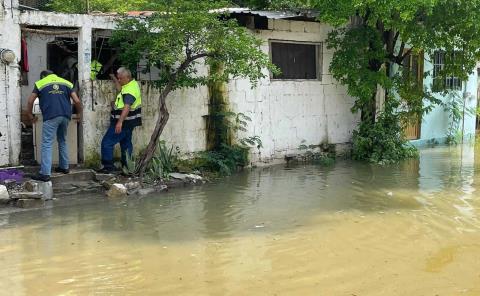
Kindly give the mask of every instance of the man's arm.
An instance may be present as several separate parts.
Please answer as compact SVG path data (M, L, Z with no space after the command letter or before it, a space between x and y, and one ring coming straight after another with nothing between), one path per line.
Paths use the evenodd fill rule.
M77 111L79 116L79 117L80 122L83 116L83 107L80 100L78 96L75 92L72 92L71 95L72 100Z
M110 76L115 85L117 91L120 92L122 88L122 87L120 83L114 74L110 74Z
M125 104L119 119L118 120L115 127L115 133L117 134L121 133L123 124L123 122L128 115L128 114L130 110L130 106L129 104Z
M32 122L35 122L36 120L36 119L33 115L33 106L35 101L38 96L38 94L34 92L29 96L27 103L27 115L28 119Z

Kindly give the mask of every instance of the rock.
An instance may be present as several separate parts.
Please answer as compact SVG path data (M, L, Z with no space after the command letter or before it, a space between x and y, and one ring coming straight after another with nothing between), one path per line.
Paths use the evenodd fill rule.
M17 207L24 208L30 208L43 207L45 203L44 200L40 199L18 199L15 204Z
M115 178L113 174L109 174L95 173L95 180L98 182L107 181Z
M143 195L147 195L155 192L156 190L153 188L143 188L138 190L137 194L143 196Z
M127 195L127 189L124 184L114 183L110 188L107 193L107 196L110 197L126 197Z
M170 172L169 177L176 179L183 180L181 181L186 181L187 179L187 174L177 173L171 173Z
M24 183L25 190L32 193L37 192L41 192L43 196L42 195L42 199L49 200L53 198L53 191L52 182L50 181L46 182L28 181Z
M11 201L10 196L6 186L4 185L0 185L0 204L7 204Z
M154 188L156 192L159 192L168 190L168 186L163 184L158 186L157 186Z
M137 181L132 181L125 184L125 185L128 191L136 189L140 187L140 183Z
M170 172L169 176L174 179L183 180L181 181L195 183L198 181L202 182L203 180L203 178L201 176L193 174L172 173L171 173Z
M12 179L8 179L3 182L5 186L6 186L8 190L9 189L16 188L14 187L18 185L17 184L16 180Z
M31 192L35 192L39 191L38 189L38 185L39 183L35 181L28 181L24 183L24 187L26 191Z
M28 192L24 191L22 192L18 192L14 193L11 197L13 199L19 200L20 199L42 199L43 197L43 193L38 191L39 192Z
M203 182L203 178L201 176L193 174L187 174L187 179L188 179L193 183L199 182Z
M100 184L102 185L104 189L109 190L112 186L114 184L107 182L109 181L102 181Z

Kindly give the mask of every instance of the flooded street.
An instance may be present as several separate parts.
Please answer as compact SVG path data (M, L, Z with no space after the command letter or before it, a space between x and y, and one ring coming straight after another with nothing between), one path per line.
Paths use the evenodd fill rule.
M77 206L58 205L48 209L0 214L0 295L358 295L480 295L480 182L480 147L458 146L422 150L419 159L384 167L342 160L329 167L312 165L282 166L253 169L212 184L141 198L132 197L126 201L93 197Z

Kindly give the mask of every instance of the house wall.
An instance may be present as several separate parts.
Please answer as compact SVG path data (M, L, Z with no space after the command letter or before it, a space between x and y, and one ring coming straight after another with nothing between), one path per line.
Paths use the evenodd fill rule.
M269 162L276 159L283 159L285 154L296 153L300 144L341 143L349 142L352 132L358 120L358 116L351 114L350 109L354 101L347 96L345 88L337 84L328 72L328 66L334 53L322 45L322 79L313 81L287 80L278 81L267 78L260 81L257 87L252 89L249 82L241 79L234 80L227 84L228 98L232 111L244 113L252 118L246 133L239 135L241 137L257 135L261 138L264 147L254 153L254 161ZM90 81L91 39L93 28L114 29L114 21L112 17L102 16L56 14L45 12L30 11L19 13L11 18L9 30L5 30L5 26L0 26L0 32L8 31L10 41L20 57L20 25L48 26L78 28L79 48L79 80L81 89L80 93L85 111L80 133L84 135L79 148L82 159L87 161L98 157L101 139L109 123L109 103L115 96L115 91L112 83L108 81ZM206 87L175 91L167 100L170 112L170 119L161 138L187 153L205 150L206 145L205 116L208 112L208 91ZM17 136L14 144L8 143L0 136L0 165L17 163L20 147L20 114L21 98L29 94L40 72L46 65L46 43L54 38L28 33L27 38L31 70L29 74L29 85L22 88L19 84L19 71L16 65L12 67L9 83L0 84L0 93L5 90L3 86L8 85L16 103L15 110L7 111L11 116L15 115L15 127L4 128ZM269 30L253 32L265 41L262 49L269 54L268 39L296 41L323 42L326 38L329 28L318 23L280 20L270 20ZM134 138L135 148L138 151L147 145L156 120L158 91L142 83L144 126L136 130ZM6 116L7 110L0 110L0 116ZM14 155L5 156L1 149ZM5 122L0 120L0 130ZM205 66L199 71L208 71Z
M350 141L352 131L358 121L358 116L349 112L354 100L347 96L345 87L338 85L327 71L333 53L323 46L322 80L315 81L297 80L280 80L262 79L254 89L248 81L241 79L236 79L227 84L227 95L232 111L243 113L252 118L246 133L242 133L238 137L259 136L263 144L263 148L253 151L253 162L269 162L279 159L283 160L285 154L297 153L301 143L317 145L323 143L342 144ZM206 150L206 136L204 116L208 114L208 91L206 87L176 91L167 100L169 106L170 118L162 137L168 143L179 147L182 152L193 152ZM255 31L256 35L266 41L262 47L265 53L269 54L268 39L296 41L323 42L326 38L329 28L318 23L278 20L270 21L270 30ZM94 87L95 112L88 111L88 122L95 122L86 131L86 160L97 152L103 134L108 125L109 102L115 95L112 84L108 82L96 81ZM135 131L134 141L137 151L146 146L155 123L158 98L158 92L143 84L143 107L144 125ZM199 71L207 71L204 66Z
M203 116L208 114L208 92L206 87L202 87L195 89L185 89L176 91L170 94L167 98L167 105L170 115L169 120L162 134L161 139L166 141L170 145L178 146L182 152L196 152L205 150L206 142L206 138L205 121ZM84 111L84 118L85 159L87 162L99 156L101 140L110 123L110 103L116 98L116 91L112 82L108 81L93 81L93 99L92 108ZM142 117L143 125L135 129L133 137L134 148L137 152L147 146L156 123L158 111L159 91L143 81L141 84L142 94Z
M321 80L276 80L268 78L260 81L258 87L252 88L248 81L241 79L231 81L228 85L229 98L234 112L241 112L252 118L252 122L248 125L248 132L239 137L258 135L262 141L263 148L258 151L253 151L255 160L268 162L277 159L283 159L286 154L296 153L303 140L305 145L317 145L322 143L339 144L346 143L351 140L352 132L359 120L359 115L351 113L350 109L353 105L354 100L347 95L346 88L338 84L329 72L329 66L334 52L326 48L324 43L331 28L323 24L312 22L277 20L270 19L269 24L269 30L257 31L257 36L265 41L262 50L269 55L268 39L322 43Z
M421 146L425 145L427 141L432 140L432 139L440 143L444 143L448 134L448 129L450 121L449 114L445 111L443 106L438 105L434 107L432 111L424 115L422 119L420 140L411 141L414 145ZM477 84L478 78L477 71L472 71L466 84L466 93L464 88L465 84L462 85L462 90L457 92L459 96L463 97L465 91L466 94L465 105L466 108L476 108L477 104ZM464 139L469 140L474 138L475 134L475 130L476 116L471 114L466 113L464 120ZM431 62L432 58L425 58L424 71L427 72L433 73L433 65ZM430 89L433 82L432 75L430 75L424 79L424 85ZM436 97L445 103L450 98L442 96L437 92ZM462 127L462 123L460 123L460 130Z
M19 77L20 73L18 65L18 61L20 58L20 29L15 20L19 13L15 10L11 9L12 5L16 5L16 1L8 1L0 0L0 48L9 49L13 51L16 56L16 61L8 65L6 65L0 62L0 158L0 165L17 164L20 151L21 130L20 121L20 98Z

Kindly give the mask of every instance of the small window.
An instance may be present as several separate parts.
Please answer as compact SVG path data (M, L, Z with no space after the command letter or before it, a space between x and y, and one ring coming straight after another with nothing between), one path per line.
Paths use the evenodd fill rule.
M451 90L461 90L462 82L458 77L453 76L449 76L445 77L442 73L445 67L445 63L446 53L443 51L434 51L433 64L434 67L433 72L433 92L440 92L446 89ZM451 57L453 59L455 59L455 54L453 53Z
M281 73L273 75L273 79L300 79L321 80L321 44L309 43L303 43L285 42L273 41L270 43L272 64L273 63L280 69Z

